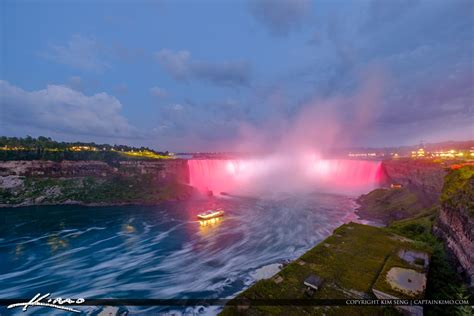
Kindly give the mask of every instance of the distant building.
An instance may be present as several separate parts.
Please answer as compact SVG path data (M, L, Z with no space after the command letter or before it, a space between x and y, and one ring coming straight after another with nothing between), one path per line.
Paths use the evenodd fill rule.
M411 157L414 158L424 158L425 156L425 152L424 148L419 148L418 150L414 151L411 152Z
M99 150L95 147L91 146L73 146L69 147L69 150L74 151L97 151Z

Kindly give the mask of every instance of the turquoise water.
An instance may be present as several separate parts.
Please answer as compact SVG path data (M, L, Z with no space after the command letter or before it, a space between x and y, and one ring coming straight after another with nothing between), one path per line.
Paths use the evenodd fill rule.
M31 298L37 293L52 293L52 297L118 298L228 298L243 290L258 279L262 267L297 258L331 233L333 229L345 222L355 219L353 200L346 196L311 194L303 196L284 196L255 199L233 198L216 198L165 203L157 206L97 207L58 206L0 209L0 298ZM210 207L222 207L226 212L225 216L216 222L202 223L196 220L197 213ZM131 312L159 311L163 307L126 307ZM82 310L88 315L99 308L82 306ZM44 308L30 308L34 313L45 314ZM216 310L200 308L201 312L213 314ZM2 308L1 314L13 312ZM57 313L48 309L47 313ZM16 313L23 314L19 308Z

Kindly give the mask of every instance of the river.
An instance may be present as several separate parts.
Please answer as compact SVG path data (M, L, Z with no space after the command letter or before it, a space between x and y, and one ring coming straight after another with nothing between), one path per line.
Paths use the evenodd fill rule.
M330 194L309 193L302 195L283 194L277 197L255 198L237 198L223 197L164 203L156 206L101 207L59 206L0 209L0 298L31 298L37 293L51 293L55 297L120 298L229 298L246 288L260 278L275 272L275 266L287 260L294 260L329 235L339 225L357 219L354 213L355 203L352 197ZM199 211L220 206L226 211L225 216L214 222L200 222L195 219ZM127 307L131 315L159 311L164 307ZM87 315L97 313L98 308L81 306ZM198 311L213 315L217 309L195 307ZM30 310L44 315L45 309L35 307ZM18 307L16 314L22 313ZM2 309L2 315L8 311Z

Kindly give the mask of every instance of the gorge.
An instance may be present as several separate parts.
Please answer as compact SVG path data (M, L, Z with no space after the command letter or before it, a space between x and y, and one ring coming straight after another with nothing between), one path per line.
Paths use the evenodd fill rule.
M67 289L83 293L88 297L107 296L118 291L124 295L142 297L231 297L290 261L294 260L318 243L323 250L326 246L322 241L341 225L373 218L371 214L355 213L355 196L372 190L395 193L414 192L429 204L442 193L445 174L451 171L448 164L411 160L368 160L320 159L311 156L298 159L271 157L264 159L172 159L106 162L98 161L0 161L1 211L6 223L24 221L24 226L2 227L6 237L0 243L3 253L5 288L3 294L12 293L29 296L29 292L11 292L23 285L29 291L25 282L33 282L36 288L44 289L34 278L39 274L54 282L64 283ZM468 220L469 225L452 225L470 214L465 208L459 212L457 204L446 204L449 199L444 202L438 232L468 275L472 275L471 239L472 217ZM83 271L81 279L66 279L54 274L57 259L67 255L75 259L63 267L68 271ZM225 208L227 216L212 223L199 223L195 218L200 209ZM100 274L117 281L99 290L89 286ZM392 202L384 196L369 196L378 203L375 211L383 212L383 206ZM17 267L17 262L30 256L35 251L40 256ZM472 188L468 180L462 201L469 201ZM21 271L34 271L20 280L14 276ZM252 199L227 197L220 192L227 192ZM40 271L46 263L52 266L43 275ZM392 183L402 184L402 189L389 189ZM206 193L213 190L214 196L198 195L199 191ZM88 253L96 253L92 261L87 260ZM190 277L200 270L199 278ZM194 290L190 290L182 284L190 284ZM145 268L137 269L135 263ZM94 269L98 265L106 269Z
M47 204L80 203L85 204L97 202L86 198L80 188L84 188L84 180L100 185L100 190L105 190L104 186L111 186L109 190L123 183L123 190L130 191L124 197L115 192L114 197L100 201L105 204L132 203L151 203L171 199L190 197L194 188L202 192L209 190L216 194L227 192L255 195L277 192L326 192L359 195L392 183L398 183L418 191L430 201L436 201L441 191L446 170L443 164L405 160L389 160L379 161L367 160L321 159L312 156L297 158L271 156L261 159L173 159L145 161L118 161L110 163L99 161L52 161L34 160L0 161L0 204L4 206L18 206ZM32 189L33 183L42 184ZM168 193L164 195L158 194L164 190ZM157 194L155 199L151 194Z

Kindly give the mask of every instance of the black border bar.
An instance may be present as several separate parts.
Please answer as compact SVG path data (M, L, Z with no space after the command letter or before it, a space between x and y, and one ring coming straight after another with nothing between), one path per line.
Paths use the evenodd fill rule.
M95 299L85 299L83 303L70 304L66 303L61 306L172 306L177 307L200 306L222 306L226 305L231 306L426 306L430 305L463 306L474 306L474 299L421 299L417 300L399 299L251 299L161 299ZM31 298L26 299L0 299L0 306L7 306L13 304L30 302Z

